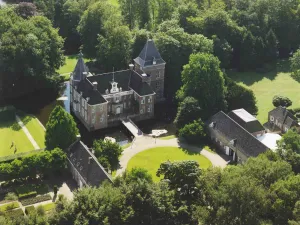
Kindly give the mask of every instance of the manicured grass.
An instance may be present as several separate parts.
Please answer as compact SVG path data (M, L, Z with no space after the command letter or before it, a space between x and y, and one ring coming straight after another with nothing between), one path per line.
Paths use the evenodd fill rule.
M15 150L15 145L17 149L17 153L30 151L35 149L21 128L16 121L10 120L12 121L0 121L0 157L11 155L13 155ZM14 147L10 148L12 143L13 141L14 143Z
M51 202L52 203L49 203L42 205L45 211L49 211L55 208L55 203Z
M19 203L17 202L13 202L11 203L5 204L1 206L0 207L0 211L6 211L14 209L19 207Z
M21 119L26 126L28 130L39 146L41 148L45 148L45 131L41 124L40 124L38 120L35 116L31 115L25 115L21 116Z
M210 161L205 157L197 153L187 151L180 148L174 147L158 147L154 148L141 152L136 155L130 160L126 169L130 170L135 167L139 167L147 169L152 176L154 181L158 181L161 179L155 175L157 171L160 166L160 164L168 160L172 161L189 160L194 160L198 162L201 168L207 168L212 165Z
M267 73L245 72L242 73L238 72L228 72L229 76L239 83L247 86L254 91L257 100L258 112L257 119L262 123L267 122L268 112L274 108L272 100L275 95L282 95L287 97L291 99L293 103L292 108L300 107L300 83L291 78L290 73L289 67L289 63L286 59L286 61L280 61L274 66L274 70Z
M69 77L69 74L65 74L65 73L69 73L73 72L74 69L76 65L78 57L78 55L68 55L70 56L65 56L66 59L65 64L66 65L61 66L59 70L57 72L60 74L64 74L65 79ZM89 60L85 59L83 60L86 62Z
M168 136L160 137L159 139L163 140L167 140L172 139L177 137L174 135L170 135Z

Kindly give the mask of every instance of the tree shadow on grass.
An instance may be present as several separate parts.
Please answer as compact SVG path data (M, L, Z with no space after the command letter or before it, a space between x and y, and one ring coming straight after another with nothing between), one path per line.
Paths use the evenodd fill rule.
M234 70L227 71L227 75L234 80L234 81L243 83L248 86L250 86L255 83L260 81L265 78L269 79L270 80L274 80L279 73L286 73L290 72L290 65L289 60L285 59L286 60L279 60L278 62L268 66L267 67L264 72L260 70L254 71L241 72L233 71Z

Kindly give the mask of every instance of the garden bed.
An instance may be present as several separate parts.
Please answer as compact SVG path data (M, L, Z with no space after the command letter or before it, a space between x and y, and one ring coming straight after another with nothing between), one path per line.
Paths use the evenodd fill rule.
M24 214L23 210L19 208L19 209L9 211L5 212L5 215L11 217L15 219L16 218L22 216L24 216Z
M36 211L35 207L33 206L29 206L25 207L25 214L27 215L31 214Z
M44 194L48 192L48 186L45 184L31 184L27 185L23 185L16 188L15 189L15 190L17 194L20 199L32 197L34 197L38 194Z
M17 202L13 202L11 203L10 203L0 206L0 211L6 211L14 209L19 208L19 203Z
M49 200L50 200L53 198L48 194L44 195L43 195L31 198L20 200L20 201L23 206L30 205L41 202Z

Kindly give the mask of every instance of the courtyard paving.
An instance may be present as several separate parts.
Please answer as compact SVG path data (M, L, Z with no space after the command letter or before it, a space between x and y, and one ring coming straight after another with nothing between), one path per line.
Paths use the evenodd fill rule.
M120 168L117 170L116 175L120 175L126 170L128 162L132 157L140 152L156 147L168 147L166 146L175 147L180 147L195 152L197 152L202 155L209 159L214 167L219 167L223 168L226 167L227 163L222 157L217 154L213 153L201 148L182 143L176 138L171 139L167 140L159 139L146 136L142 136L135 139L129 147L125 149L124 150L120 159Z

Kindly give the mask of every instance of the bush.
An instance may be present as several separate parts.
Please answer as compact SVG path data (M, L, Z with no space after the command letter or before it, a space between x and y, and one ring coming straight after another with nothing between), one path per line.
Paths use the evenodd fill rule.
M47 204L42 205L42 206L45 211L49 211L55 208L55 203L52 202Z
M4 214L7 216L14 218L14 219L21 216L24 216L24 213L22 209L18 209L14 210L8 211Z
M33 206L28 206L26 207L25 208L25 214L28 215L33 213L34 211L35 213L35 207Z
M18 198L16 194L12 192L10 192L6 194L5 199L6 200L18 200Z
M292 101L288 98L283 96L276 95L273 97L273 101L272 102L275 107L281 106L284 107L288 107L292 105Z
M27 198L34 197L38 194L37 193L36 191L31 191L33 192L30 192L22 194L18 194L19 199L23 199Z
M180 138L184 138L188 143L193 144L197 144L201 143L206 136L205 132L204 131L204 125L202 121L200 120L195 120L195 121L186 125L182 128L179 131L179 136Z
M38 215L40 216L44 216L45 214L45 210L43 206L42 205L38 205L40 206L37 206L36 210Z
M19 203L18 202L15 202L11 203L0 206L0 211L6 211L11 210L17 208L19 208Z
M24 199L20 201L23 206L34 204L36 203L45 201L50 200L52 199L50 195L48 193L47 195L43 195L32 198Z

